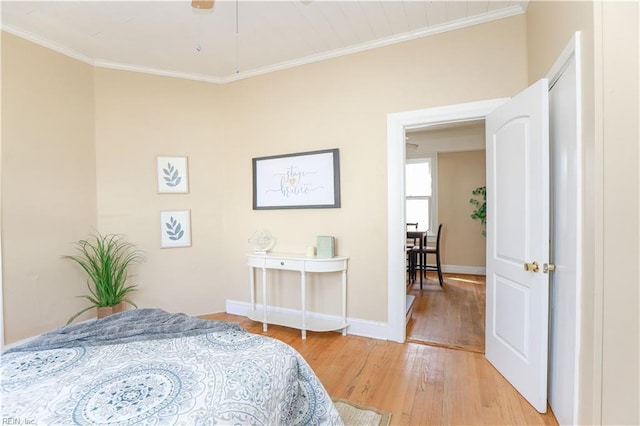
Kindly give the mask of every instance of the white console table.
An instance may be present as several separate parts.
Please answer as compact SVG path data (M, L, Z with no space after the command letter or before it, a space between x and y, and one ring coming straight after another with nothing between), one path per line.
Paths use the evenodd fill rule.
M342 329L342 334L346 335L347 320L346 313L347 257L319 258L309 258L301 254L287 254L269 253L267 254L251 254L247 255L250 272L251 300L251 309L247 315L250 319L263 323L263 331L267 332L267 324L273 324L302 329L302 338L306 340L306 331L330 331ZM335 272L341 272L342 280L341 296L342 302L342 320L307 318L306 311L306 276L308 272L318 273ZM268 311L267 296L267 269L299 271L301 275L301 314L297 315ZM259 267L262 271L262 295L263 305L261 310L256 309L255 269Z

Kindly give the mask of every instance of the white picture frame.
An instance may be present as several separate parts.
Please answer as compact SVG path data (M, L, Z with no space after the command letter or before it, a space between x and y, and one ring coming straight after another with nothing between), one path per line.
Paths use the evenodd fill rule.
M160 211L160 218L161 248L191 247L191 233L190 210L178 210L176 211Z
M185 156L157 156L157 178L158 194L181 193L185 194L189 192L188 181L188 158Z

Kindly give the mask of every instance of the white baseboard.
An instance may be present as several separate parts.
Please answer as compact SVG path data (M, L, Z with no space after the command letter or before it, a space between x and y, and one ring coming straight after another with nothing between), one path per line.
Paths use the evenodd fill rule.
M415 296L411 295L406 295L406 306L405 323L408 323L411 318L413 311L415 299Z
M472 266L450 265L442 265L442 271L445 273L469 274L472 275L486 275L486 268L479 266Z
M347 329L347 334L382 340L387 340L388 332L387 323L348 317L347 321L349 325ZM250 303L230 300L226 300L226 313L243 316L247 316L247 313L250 309ZM341 317L306 311L309 318L340 320ZM269 311L291 314L301 315L301 311L293 309L274 307L269 307ZM262 305L257 303L256 308L262 310Z

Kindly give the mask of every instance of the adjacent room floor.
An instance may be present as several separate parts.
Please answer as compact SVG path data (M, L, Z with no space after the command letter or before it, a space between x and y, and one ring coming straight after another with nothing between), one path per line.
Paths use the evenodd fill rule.
M408 287L407 293L414 296L413 312L407 326L407 341L484 353L485 327L485 275L444 274L444 285L440 286L435 272L428 272L423 280L422 291L418 279Z

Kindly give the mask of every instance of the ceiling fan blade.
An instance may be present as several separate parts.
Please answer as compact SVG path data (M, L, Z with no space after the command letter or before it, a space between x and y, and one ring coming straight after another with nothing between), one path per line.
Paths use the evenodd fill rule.
M192 0L191 2L191 6L196 9L212 9L213 7L214 0Z

